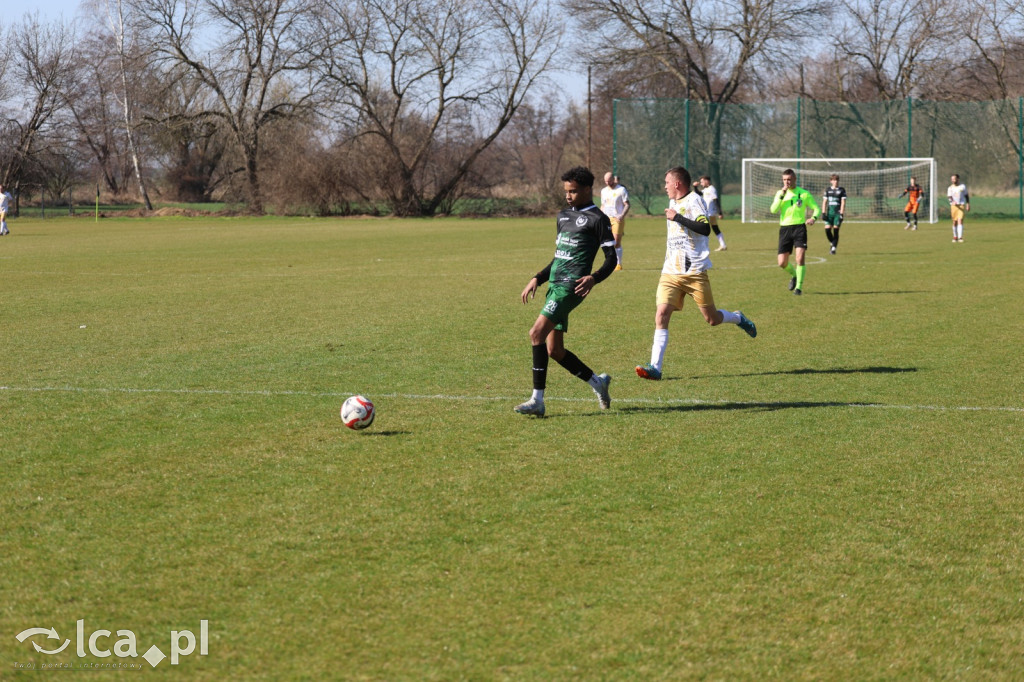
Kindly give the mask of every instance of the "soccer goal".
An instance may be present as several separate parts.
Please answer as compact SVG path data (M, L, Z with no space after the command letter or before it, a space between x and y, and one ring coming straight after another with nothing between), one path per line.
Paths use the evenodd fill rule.
M797 177L797 185L811 192L820 206L832 174L839 175L839 186L846 189L847 201L844 222L905 222L904 209L908 200L901 196L913 176L924 191L918 214L920 221L934 223L938 221L936 200L937 192L936 164L934 158L844 158L821 159L744 158L742 168L742 222L778 222L778 216L769 212L774 195L782 188L782 173L788 169L794 170Z

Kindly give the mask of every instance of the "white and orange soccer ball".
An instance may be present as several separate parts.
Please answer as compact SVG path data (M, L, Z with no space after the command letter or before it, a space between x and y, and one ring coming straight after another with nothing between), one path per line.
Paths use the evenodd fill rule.
M374 405L369 399L361 395L355 395L346 399L343 404L340 411L340 415L344 425L351 429L358 430L364 429L368 427L373 423L376 413Z

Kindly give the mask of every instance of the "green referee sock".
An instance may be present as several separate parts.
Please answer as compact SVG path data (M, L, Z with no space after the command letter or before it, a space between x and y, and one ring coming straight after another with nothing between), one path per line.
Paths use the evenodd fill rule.
M797 272L792 263L787 262L787 264L782 268L792 277L797 277Z
M797 279L796 284L796 289L802 290L803 286L803 282L805 273L805 265L797 265L795 268L795 275Z

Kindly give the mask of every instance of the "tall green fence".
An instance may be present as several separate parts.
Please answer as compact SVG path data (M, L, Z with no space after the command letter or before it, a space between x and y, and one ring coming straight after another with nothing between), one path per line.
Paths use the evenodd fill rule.
M708 174L724 195L740 195L743 157L797 157L801 158L854 157L935 157L940 187L945 187L945 179L957 172L978 200L972 202L972 211L1024 219L1024 98L974 102L938 102L914 99L865 103L829 102L805 99L763 104L719 104L680 99L616 99L613 104L613 168L628 188L636 208L653 212L661 209L665 170L676 165L685 165L695 177Z

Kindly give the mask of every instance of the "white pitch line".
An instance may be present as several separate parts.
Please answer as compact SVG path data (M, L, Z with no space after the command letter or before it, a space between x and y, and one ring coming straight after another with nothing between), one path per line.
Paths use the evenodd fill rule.
M674 399L616 398L615 403L646 405L703 405L714 406L733 405L751 408L765 407L776 408L790 404L805 404L810 406L932 411L975 412L1001 412L1024 413L1024 407L908 405L872 403L803 400L770 402L766 401ZM338 398L351 396L357 391L339 392L324 392L277 390L252 391L219 389L190 389L83 387L26 387L0 386L0 391L42 393L46 392L130 394L209 395L240 396ZM480 402L515 402L518 398L506 396L482 396L441 394L375 393L374 398L385 398L415 400L434 400ZM546 397L547 401L574 403L593 403L593 398Z

